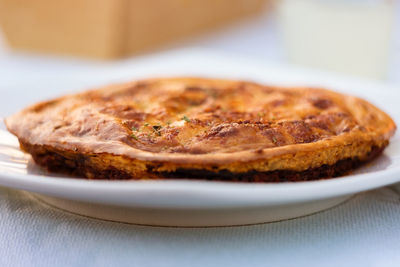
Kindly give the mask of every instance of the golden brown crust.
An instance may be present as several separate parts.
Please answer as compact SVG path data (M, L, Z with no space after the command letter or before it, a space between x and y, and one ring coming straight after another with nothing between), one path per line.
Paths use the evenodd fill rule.
M54 149L67 153L78 153L84 155L97 155L93 159L101 160L93 165L103 168L109 166L126 171L134 178L156 172L172 172L178 169L193 169L215 171L228 170L234 173L243 173L251 171L261 171L286 170L301 171L326 165L332 165L343 159L366 159L373 147L384 148L397 127L388 115L364 100L321 89L303 88L285 88L265 86L247 82L193 78L172 78L147 80L109 87L64 97L34 105L6 119L7 128L25 144Z

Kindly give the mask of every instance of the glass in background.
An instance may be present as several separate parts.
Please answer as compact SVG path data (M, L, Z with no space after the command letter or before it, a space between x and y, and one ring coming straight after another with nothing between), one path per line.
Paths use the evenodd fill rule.
M287 57L293 63L309 67L322 69L375 79L384 79L387 72L390 47L394 21L394 1L383 0L280 0L278 6L278 15L283 37Z

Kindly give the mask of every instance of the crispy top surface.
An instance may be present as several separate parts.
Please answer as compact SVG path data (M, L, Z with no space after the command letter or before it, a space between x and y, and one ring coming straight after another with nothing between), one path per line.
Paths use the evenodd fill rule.
M356 141L379 139L389 139L397 127L388 115L367 102L357 98L343 95L322 89L298 88L284 88L265 86L247 82L190 78L173 78L140 81L98 89L37 104L18 113L5 120L9 130L22 139L33 144L54 146L59 148L87 153L110 153L148 160L176 160L208 161L250 160L303 150L321 149L325 146L342 145Z

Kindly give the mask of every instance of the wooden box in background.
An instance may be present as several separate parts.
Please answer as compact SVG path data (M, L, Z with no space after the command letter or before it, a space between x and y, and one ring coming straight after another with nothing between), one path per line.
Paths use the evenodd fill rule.
M8 44L13 48L18 50L33 51L104 59L117 58L152 49L158 46L213 29L243 17L263 11L264 0L0 0L0 24Z

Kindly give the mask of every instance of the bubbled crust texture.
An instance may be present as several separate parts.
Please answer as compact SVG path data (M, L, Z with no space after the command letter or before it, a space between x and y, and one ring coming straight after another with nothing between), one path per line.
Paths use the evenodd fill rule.
M373 149L380 151L386 146L396 127L388 115L364 100L321 89L271 87L248 82L191 78L172 78L147 80L113 86L64 97L32 106L8 118L6 122L8 129L18 137L23 148L34 155L36 162L45 167L53 164L51 160L41 160L46 154L55 153L66 161L75 161L84 158L83 168L99 170L116 170L125 174L124 178L144 179L184 170L195 170L219 173L223 172L236 173L287 171L302 172L324 166L332 166L343 160L365 161L370 158ZM91 178L96 178L93 171L83 171L79 174Z

